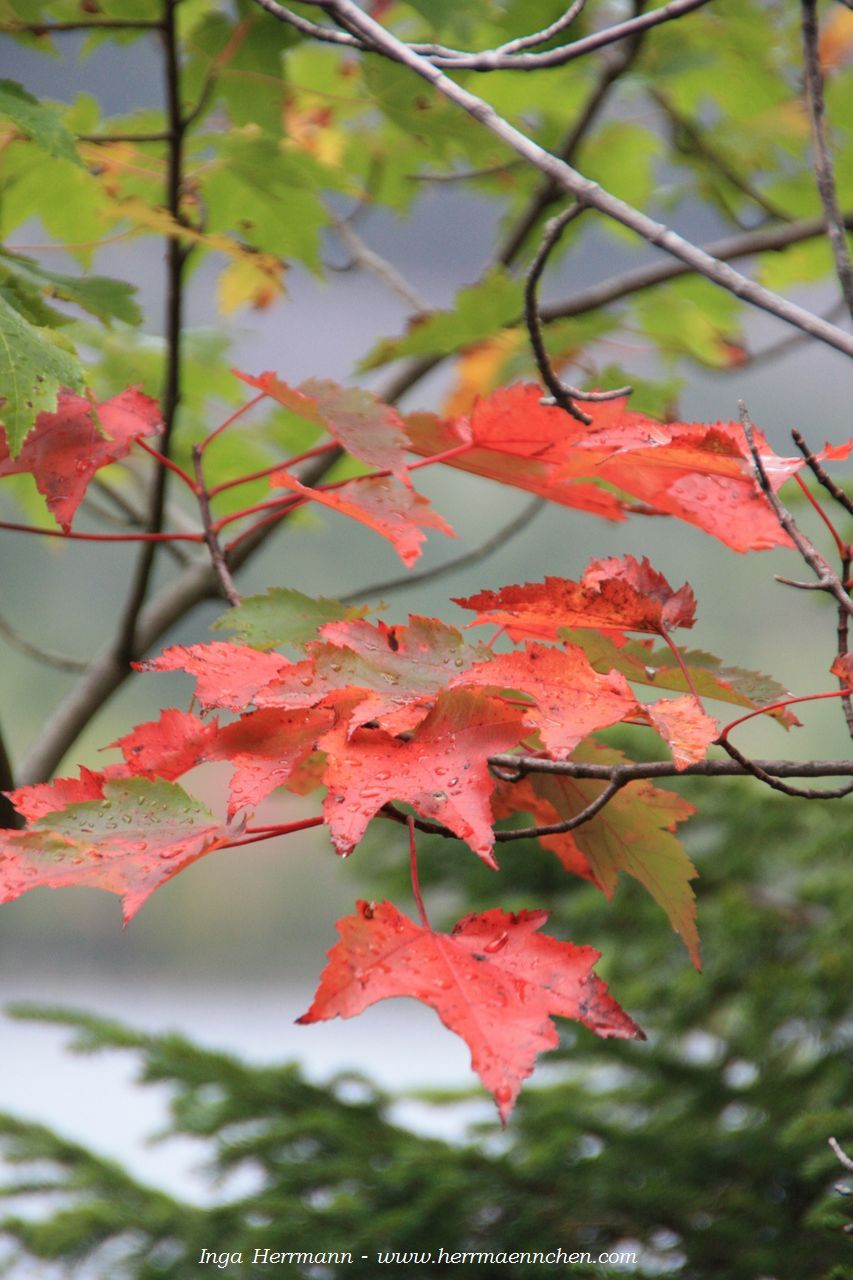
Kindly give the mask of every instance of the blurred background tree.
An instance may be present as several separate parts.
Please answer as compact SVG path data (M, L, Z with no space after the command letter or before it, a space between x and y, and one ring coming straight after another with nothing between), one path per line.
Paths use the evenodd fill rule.
M608 904L529 848L504 853L501 906L551 899L560 924L611 954L601 972L652 1035L648 1046L600 1045L569 1036L548 1086L529 1091L507 1136L485 1131L458 1147L396 1129L370 1084L315 1088L294 1070L257 1069L184 1043L84 1021L87 1044L134 1048L151 1077L174 1082L176 1129L214 1138L215 1161L251 1170L251 1187L206 1210L146 1189L87 1152L19 1120L6 1122L6 1154L32 1189L55 1180L65 1207L10 1220L7 1235L23 1249L13 1269L87 1256L106 1274L171 1275L193 1274L200 1246L233 1250L277 1234L345 1248L528 1247L547 1237L598 1250L636 1240L643 1274L797 1277L850 1275L830 1132L843 1140L849 1069L849 924L842 863L853 830L847 810L771 800L729 782L704 789L689 843L699 865L706 974L695 977L651 906L627 886ZM524 277L563 194L400 67L304 35L249 0L0 0L8 81L1 88L0 325L17 353L2 375L6 408L20 362L58 382L86 381L101 399L135 383L162 398L173 458L190 467L193 447L242 397L230 365L359 381L393 400L465 414L478 394L536 372L522 318ZM848 5L715 0L538 72L452 70L452 77L630 206L665 221L834 327L850 310L841 225L853 226L853 16ZM541 310L549 358L572 383L636 387L632 406L660 416L728 417L739 395L772 437L794 421L821 438L849 434L844 348L808 339L648 247L618 223L587 214L568 229L548 262ZM355 535L345 562L336 536L293 519L245 554L239 583L254 591L281 579L313 594L364 591L425 612L470 587L579 568L590 553L646 552L679 582L688 574L705 606L699 643L771 671L799 692L806 664L825 672L835 644L834 623L810 598L796 610L771 577L791 564L777 552L737 565L694 530L651 521L613 528L566 510L533 513L482 479L440 477L469 562L431 548L425 562L437 579L393 582L392 557ZM61 546L8 531L0 609L4 681L2 786L40 781L151 714L152 684L132 679L127 658L201 634L223 607L209 565L126 549ZM253 927L232 918L236 881L226 871L171 888L124 944L116 942L112 904L29 902L3 914L6 969L40 969L44 995L72 968L131 972L181 967L256 975L284 964L281 934L328 933L342 878L308 842L287 868L307 887L298 904L279 860L258 858L255 889L239 888ZM489 50L561 19L559 0L437 5L412 1L365 7L405 38ZM82 529L154 529L192 514L154 463L116 465L87 502ZM277 408L210 452L210 483L226 483L236 464L261 470L315 443L305 424ZM496 886L453 847L424 852L424 878L462 910L490 904ZM663 6L591 2L531 50L547 52ZM3 479L5 523L52 523L28 476ZM809 756L849 750L835 705L810 717L798 749ZM803 67L811 39L833 172L815 181L814 108ZM369 857L377 878L388 855L378 847L357 860L360 894ZM754 726L748 745L757 752L777 729Z
M661 934L656 908L642 892L625 892L612 904L520 846L504 859L503 890L471 860L466 884L455 850L430 850L428 882L446 893L449 917L474 902L544 901L573 932L601 940L607 980L643 1022L648 1043L600 1042L583 1028L570 1033L522 1097L506 1131L490 1119L450 1144L402 1129L388 1118L389 1098L363 1077L346 1073L323 1089L307 1082L296 1066L253 1067L233 1056L202 1049L178 1034L149 1035L92 1015L21 1006L13 1014L74 1028L77 1052L130 1051L139 1061L139 1081L169 1085L172 1117L163 1135L191 1135L205 1159L211 1199L203 1206L154 1189L88 1149L14 1116L0 1119L6 1161L4 1236L16 1265L82 1265L82 1275L157 1280L194 1275L202 1249L243 1254L245 1266L226 1267L224 1274L243 1275L256 1248L353 1252L355 1265L292 1266L287 1273L308 1276L376 1275L378 1251L555 1249L636 1254L636 1266L573 1265L572 1274L746 1280L843 1280L853 1274L844 1173L826 1142L830 1135L849 1133L851 1014L848 954L853 908L844 891L851 825L840 828L820 806L757 795L753 786L729 782L704 801L686 842L701 871L705 969L699 980ZM384 850L373 848L371 860L377 891L402 888ZM389 1265L389 1275L432 1276L432 1266ZM437 1115L465 1096L433 1093L429 1100ZM477 1265L476 1275L506 1275L506 1266ZM521 1265L512 1272L532 1277L544 1268Z

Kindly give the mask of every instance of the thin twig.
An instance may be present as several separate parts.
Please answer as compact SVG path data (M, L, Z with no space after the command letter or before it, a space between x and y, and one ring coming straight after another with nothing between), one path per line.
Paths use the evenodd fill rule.
M502 48L476 52L457 50L434 44L413 44L407 47L434 67L483 72L502 70L530 71L547 67L557 67L615 43L632 37L662 23L674 20L707 4L711 0L672 0L660 8L614 25L567 45L543 52L504 52ZM261 8L302 33L315 39L371 52L381 48L374 38L371 30L347 14L336 13L334 0L304 0L323 9L340 21L343 31L336 32L298 16L275 0L255 0Z
M837 653L840 658L846 656L849 651L849 624L850 620L848 612L839 606L836 632L837 638ZM853 738L853 698L849 691L842 694L842 707L849 734ZM842 560L841 571L845 582L849 581L853 560L848 552ZM840 687L844 688L846 683L840 675L838 678Z
M632 269L581 291L566 299L540 306L540 319L546 324L587 314L611 303L630 297L643 290L657 287L684 276L696 274L696 269L680 261L667 260ZM768 252L781 252L794 245L825 234L826 224L823 218L802 219L780 227L764 228L711 242L701 247L702 252L723 261L735 260ZM395 371L379 394L387 402L397 401L445 359L442 354L409 359ZM767 351L767 358L784 353L785 347L781 344ZM853 228L853 211L845 214L845 224ZM802 331L792 341L812 337ZM754 359L764 359L764 353L758 353ZM828 321L833 317L829 313L824 319Z
M347 270L353 265L359 265L373 274L394 293L416 312L421 313L429 310L428 305L396 267L386 259L369 247L353 228L349 220L332 216L332 224L336 234L351 255L351 262L343 267L335 267L334 270Z
M351 0L322 0L322 7L344 27L362 33L380 54L406 67L431 84L436 91L454 103L547 176L552 178L571 196L633 231L645 240L684 262L705 277L741 299L810 334L820 341L853 357L853 335L821 320L806 309L774 293L739 273L726 263L712 257L668 227L656 221L588 179L567 163L550 153L502 117L485 101L451 80L427 59L420 56L369 16Z
M853 781L843 787L827 790L816 788L798 788L785 783L762 768L759 763L747 757L729 741L727 736L724 732L717 740L720 746L748 773L772 789L790 797L812 800L824 800L844 798L853 792Z
M192 250L175 234L167 237L167 267L165 343L166 364L161 402L164 426L160 439L160 450L167 457L181 395L181 358L184 303L184 269ZM185 126L181 105L181 69L176 11L179 0L163 0L163 20L164 73L169 141L167 162L166 205L173 222L182 223L181 207ZM147 595L156 556L156 544L152 541L140 554L122 616L116 641L117 659L127 665L138 655L137 623ZM158 532L162 527L165 512L168 471L162 464L155 470L151 493L147 528L150 533Z
M853 1173L853 1158L849 1157L834 1137L828 1137L828 1143L836 1157L845 1169Z
M135 672L118 657L112 641L95 657L87 670L52 713L18 770L18 785L27 785L49 779L80 733L113 693ZM140 613L137 630L138 651L141 655L148 651L180 620L187 616L197 604L220 597L220 583L206 552L201 559L193 563L149 600ZM228 560L233 573L259 551L276 527L271 525L267 528L252 530L231 553ZM339 455L319 459L299 477L308 486L318 483Z
M825 126L825 103L823 91L823 74L821 70L817 13L817 0L801 0L802 14L802 31L806 96L812 132L814 163L818 190L827 221L827 235L832 250L836 273L849 313L853 318L853 265L837 195L833 163Z
M573 163L583 143L605 106L614 88L635 62L643 43L642 32L617 49L609 51L603 59L595 83L562 140L556 154L569 163ZM560 199L563 193L559 185L549 176L537 188L527 206L507 232L497 254L497 260L502 265L508 266L515 260L545 210ZM642 10L646 0L633 0L636 14Z
M196 480L196 495L203 525L205 538L210 554L212 564L221 585L222 593L231 605L235 607L242 603L242 598L237 589L213 524L209 494L204 481L201 445L193 445L192 454Z
M685 154L694 156L716 171L733 187L747 197L771 218L782 221L791 220L785 210L769 199L736 170L708 139L703 130L678 110L666 94L652 86L647 92L668 119L672 127L672 140L675 148Z
M494 832L495 842L507 843L515 840L567 833L588 822L605 807L617 792L630 780L614 775L604 790L580 812L570 819L556 823ZM391 803L387 803L380 811L382 815L409 826L410 832L413 826L424 833L440 835L447 838L459 838L444 824L404 814Z
M559 406L576 420L588 426L593 418L575 405L574 400L599 402L630 395L632 388L624 387L602 392L584 392L573 386L563 383L552 367L543 339L538 310L538 285L550 254L558 243L565 228L583 212L583 206L576 202L546 225L544 236L526 278L524 291L525 321L535 361L543 381L552 394L541 403Z
M545 323L585 314L600 307L633 295L645 289L660 286L682 276L698 273L696 268L682 261L663 261L632 269L579 292L565 300L543 305L540 315ZM827 227L825 218L810 218L774 227L765 227L725 238L700 246L702 253L722 261L732 261L769 252L780 252L799 243L825 235ZM853 210L844 215L845 225L853 229Z
M782 529L786 532L804 560L813 571L822 589L832 594L848 614L853 614L853 603L840 579L807 536L800 529L791 513L781 503L769 480L754 438L754 429L743 402L739 402L739 409L742 426L752 460L755 479L771 507Z
M523 507L521 512L484 542L472 550L433 568L404 577L396 577L338 597L344 604L387 595L399 590L433 581L460 569L468 567L483 560L505 545L520 532L528 526L544 505L544 500L537 497Z
M793 429L791 433L795 444L812 472L820 483L849 515L853 516L853 499L834 482L806 443L804 437L797 429Z
M112 30L137 31L154 31L162 29L163 23L159 20L153 20L108 18L92 21L43 22L35 23L0 23L0 34L30 34L38 36L83 31Z
M36 645L18 632L5 618L0 615L0 632L11 645L28 657L57 669L74 673L79 673L85 671L88 663L59 654Z
M563 14L548 26L536 32L509 41L498 47L496 53L505 55L520 52L546 42L551 39L572 24L581 13L585 6L586 0L575 0Z

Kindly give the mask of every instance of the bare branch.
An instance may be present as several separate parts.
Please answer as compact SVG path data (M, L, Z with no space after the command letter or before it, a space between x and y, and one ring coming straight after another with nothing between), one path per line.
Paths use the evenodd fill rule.
M134 673L117 655L111 642L94 659L86 671L55 710L18 770L18 785L32 784L49 778L79 734L115 691ZM151 649L167 631L203 601L220 597L220 582L206 553L203 558L190 565L151 599L140 612L137 630L139 656ZM254 556L278 526L272 524L248 534L230 555L230 566L233 573ZM319 459L299 477L309 487L318 483L340 454L336 453Z
M775 777L761 766L758 762L751 760L729 741L727 734L723 733L717 740L720 746L748 773L772 789L790 797L811 800L826 800L843 798L853 792L853 782L835 789L801 788L792 786Z
M841 607L849 614L853 615L853 603L840 579L807 536L803 534L792 515L781 503L769 480L754 439L754 429L743 402L739 402L741 422L752 460L756 481L774 512L780 525L789 536L802 557L815 574L819 587L835 597Z
M353 228L349 220L330 215L335 232L352 257L351 265L357 264L369 271L417 313L429 311L428 305L396 267L386 259L369 247ZM335 270L345 270L349 267L336 267Z
M564 46L538 53L505 54L498 50L450 56L434 55L429 58L434 66L481 72L500 70L516 70L527 71L560 66L625 39L632 38L662 23L677 19L707 4L711 0L673 0L669 4L619 23ZM322 0L323 7L331 10L332 4Z
M242 600L230 571L226 558L214 528L210 504L210 498L204 479L202 460L202 445L195 444L192 451L194 468L197 484L197 498L204 531L205 541L209 549L213 568L219 581L222 593L231 605L235 607L241 604Z
M747 197L771 218L786 221L790 220L788 214L749 182L708 139L704 131L676 108L667 95L653 86L648 93L670 122L672 129L672 139L674 147L685 154L692 155L705 162L706 166L720 175L728 183Z
M539 316L537 293L539 281L551 252L559 241L565 228L583 212L583 206L575 202L563 214L547 223L542 243L534 258L525 283L525 320L536 364L543 381L551 393L541 403L560 407L578 421L588 426L593 419L575 405L574 400L597 402L615 399L631 394L632 387L624 387L603 392L586 392L562 382L551 365L542 335Z
M607 102L614 88L636 59L642 46L644 33L640 33L604 57L594 85L566 133L556 153L569 164L573 162L582 144ZM515 223L510 227L496 256L499 263L508 266L515 260L529 235L546 209L560 199L563 193L559 185L549 176L537 189L532 198ZM634 0L635 11L640 12L646 0Z
M538 313L544 324L585 314L648 288L654 288L686 275L695 274L695 269L682 262L670 260L635 268L555 303L542 304ZM718 240L702 246L703 252L721 260L734 260L767 252L780 252L791 246L824 234L827 226L822 218L801 219L780 227L764 228ZM380 394L386 401L396 401L443 361L443 355L414 358L401 364ZM845 224L853 228L853 211L845 214ZM775 347L766 353L769 358L777 353ZM759 353L753 358L764 359L764 353ZM785 350L780 343L779 354Z
M495 832L495 841L501 843L569 832L589 821L605 808L619 790L633 782L659 778L760 776L763 782L768 777L772 783L781 776L836 776L853 777L853 760L797 762L791 761L758 761L708 760L680 769L671 760L665 761L597 765L573 761L556 761L507 753L488 757L489 768L505 781L514 782L529 773L545 773L560 776L600 781L606 784L601 793L573 818L557 823ZM456 835L440 823L416 817L413 825L422 832L456 839ZM398 823L407 824L409 817L389 802L380 812ZM814 791L814 798L839 798L853 790L852 784L836 791ZM786 794L800 794L791 788Z
M501 753L489 757L489 766L511 771L515 779L530 773L540 773L610 782L616 770L629 781L689 777L749 777L749 770L733 760L707 759L680 769L672 760L612 765L594 764L570 760L558 761L538 757ZM799 761L763 759L751 762L773 777L853 777L853 760L825 760Z
M161 403L164 427L159 446L161 452L167 457L181 395L181 346L184 316L184 269L192 248L183 244L177 234L167 238L166 323L165 327L166 365ZM163 0L163 21L164 74L167 110L168 142L166 206L175 224L182 221L181 202L182 198L185 124L180 100L181 70L176 14L178 0ZM146 598L156 557L156 543L152 541L142 546L120 623L115 645L117 660L127 665L138 655L137 622ZM161 531L164 517L168 477L167 468L160 466L155 470L146 529L153 533Z
M564 300L543 305L540 310L541 319L546 323L583 314L627 297L648 288L656 287L683 276L696 273L696 268L681 261L663 261L632 269L579 292ZM826 234L827 224L824 218L810 218L787 223L781 226L762 228L714 241L700 247L704 254L722 261L732 261L769 252L780 252L789 247ZM853 228L853 210L844 215L845 226Z
M669 4L610 27L565 46L539 53L526 52L531 46L543 42L570 24L584 6L577 2L549 28L517 39L495 49L483 51L463 51L436 44L413 43L407 46L412 52L427 59L433 66L475 71L516 70L527 71L558 66L623 40L634 37L661 23L673 20L707 4L711 0L672 0ZM320 41L358 49L364 52L376 51L378 46L358 23L351 24L344 15L341 25L344 31L337 31L303 18L275 0L256 0L260 7L302 34ZM332 6L325 0L303 0L331 12Z
M827 233L834 259L836 273L849 314L853 317L853 266L837 195L833 163L825 128L825 106L820 58L816 0L801 0L802 12L802 29L806 96L812 131L814 161L818 190L827 220Z
M322 7L344 27L360 33L383 55L409 68L555 182L570 195L632 230L642 238L682 261L691 268L736 296L790 324L848 355L853 357L853 336L817 317L806 309L766 289L738 272L726 263L712 257L671 229L649 217L588 179L564 161L551 154L505 120L487 103L446 77L438 67L416 53L371 18L351 0L322 0Z
M834 1137L828 1137L828 1143L836 1157L845 1169L853 1173L853 1158L849 1157Z
M574 0L567 10L557 19L548 26L534 33L511 40L502 45L495 51L499 54L505 55L517 53L543 43L555 36L572 24L581 13L585 6L586 0Z
M853 516L853 500L841 489L835 483L825 470L806 443L803 436L797 429L793 429L791 433L795 444L803 456L807 464L819 482L842 507L849 515Z
M4 636L8 643L29 657L37 661L67 672L78 673L85 671L87 666L85 662L76 660L43 648L31 642L17 631L4 617L0 614L0 633Z
M792 435L794 441L817 480L848 514L853 515L853 502L847 494L837 486L807 445L801 433L794 428ZM837 653L840 658L849 652L850 613L839 603L837 626ZM853 555L851 548L846 547L842 556L840 570L841 581L845 586L849 585ZM842 706L849 733L853 738L853 699L849 692L842 695ZM845 688L845 682L838 676L840 687ZM821 584L809 584L809 586L818 586Z

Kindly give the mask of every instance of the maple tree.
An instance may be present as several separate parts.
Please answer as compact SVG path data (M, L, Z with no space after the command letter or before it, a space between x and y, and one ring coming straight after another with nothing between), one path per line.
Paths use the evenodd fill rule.
M699 109L688 63L725 4L679 0L607 25L580 6L515 6L483 23L479 53L400 37L411 19L432 27L420 4L358 7L349 0L317 0L317 23L269 0L225 10L211 1L183 11L178 0L79 10L69 1L4 0L0 15L10 36L37 46L72 29L160 35L169 94L163 129L90 121L84 103L61 112L10 81L0 86L0 126L11 161L5 217L10 230L37 210L53 236L86 258L109 220L127 234L166 237L167 311L162 392L155 398L144 357L79 323L73 347L58 299L114 326L138 319L128 286L97 276L63 277L18 250L3 250L0 478L31 477L47 519L2 520L6 532L141 547L116 632L17 769L0 754L8 807L0 841L0 901L42 886L92 885L119 895L127 922L156 888L207 854L324 826L338 854L349 857L375 822L408 846L418 925L389 903L363 903L343 922L306 1021L354 1014L379 999L406 994L430 1004L471 1049L472 1064L505 1120L538 1053L558 1043L553 1017L576 1019L604 1038L643 1034L593 971L597 951L542 932L547 912L471 912L447 935L432 928L417 881L417 833L455 838L496 871L499 845L531 836L567 870L612 895L623 871L649 890L699 966L692 864L675 835L693 807L652 779L749 775L786 794L830 801L853 792L851 761L752 760L731 739L742 722L767 715L792 728L798 704L836 698L853 732L853 671L848 650L851 548L840 529L853 504L826 468L849 457L853 439L815 450L796 432L797 455L778 455L743 407L739 422L681 422L663 390L635 395L620 372L595 368L594 342L619 322L601 308L630 295L649 339L735 371L750 360L728 303L737 297L849 359L850 333L731 266L730 259L823 237L845 305L853 313L853 274L825 119L825 94L851 92L842 70L853 36L838 13L818 33L811 2L779 32L780 51L801 40L820 212L809 223L779 168L762 188L732 174L708 142L693 147L731 198L773 221L714 252L660 225L631 200L574 167L575 154L607 95L645 56L666 116L684 131L683 109ZM832 597L838 617L833 666L802 693L680 646L673 633L692 627L698 606L689 583L675 587L642 555L594 559L580 575L509 584L454 600L474 616L463 631L439 618L373 619L366 603L311 598L286 584L244 599L238 571L299 512L334 513L385 538L409 570L430 534L455 532L419 486L421 470L455 468L614 523L638 515L685 522L737 554L783 548L798 554L813 576L805 585ZM226 259L218 284L221 310L268 306L282 291L289 261L318 265L320 227L335 225L362 263L378 263L324 196L402 204L411 140L427 134L429 164L483 164L503 182L511 149L532 181L493 270L459 296L454 313L415 314L405 334L373 347L361 370L403 361L381 394L314 377L292 386L285 370L240 369L212 380L220 414L190 382L183 310L189 265L209 254ZM673 260L559 308L539 302L539 283L553 255L576 246L595 213L663 249ZM56 779L54 770L110 694L133 673L189 673L199 713L172 706L117 739L121 761ZM575 107L565 140L546 117L539 140L512 123L525 112L476 95L474 74L564 67ZM408 411L395 403L445 356L456 356L459 384L439 412ZM195 602L214 595L231 605L215 625L236 638L159 646ZM226 761L232 769L225 815L214 815L177 782L204 761ZM77 516L100 484L139 526L121 534L78 528ZM808 146L783 71L769 68L774 127L797 153ZM254 809L278 788L317 799L313 817L259 823ZM35 203L27 190L48 160L60 167L69 209ZM150 469L145 505L134 508L109 479L129 459ZM645 303L645 290L690 273L670 323ZM792 490L814 507L828 550L822 552L792 513ZM158 595L153 572L163 554L198 551ZM386 137L378 166L366 145L380 108ZM616 726L630 729L633 756L600 735ZM276 78L278 93L244 83L245 70ZM815 789L790 782L796 777L841 779ZM143 164L139 148L159 147L160 165ZM590 323L561 331L556 322L586 315ZM572 362L590 386L563 381ZM568 206L543 227L542 216L558 202ZM737 707L729 721L705 701ZM766 211L787 193L784 217ZM736 38L720 60L741 56Z

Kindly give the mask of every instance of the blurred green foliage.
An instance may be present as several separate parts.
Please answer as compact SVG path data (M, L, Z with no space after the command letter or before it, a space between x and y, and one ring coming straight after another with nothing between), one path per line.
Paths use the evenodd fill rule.
M376 1250L518 1250L637 1251L636 1277L675 1276L682 1280L842 1280L853 1275L853 1241L845 1231L844 1173L826 1143L831 1134L850 1144L851 1012L848 941L853 925L853 903L844 891L853 819L837 809L767 796L748 784L704 787L702 816L692 822L687 844L701 871L699 894L706 969L697 975L651 901L630 883L619 888L611 905L535 846L505 850L499 879L463 850L438 842L423 853L424 879L453 915L475 894L479 906L550 904L555 932L604 948L600 969L617 997L648 1031L647 1043L605 1042L574 1028L525 1092L505 1133L489 1120L456 1145L416 1135L393 1123L392 1100L361 1078L342 1076L325 1088L307 1083L295 1066L259 1067L196 1046L178 1035L147 1035L90 1015L19 1007L17 1016L68 1025L79 1051L128 1050L139 1058L141 1081L171 1086L171 1134L191 1135L205 1152L213 1202L203 1208L142 1185L119 1167L35 1124L4 1116L0 1136L8 1167L3 1237L17 1260L91 1264L85 1275L170 1280L196 1275L201 1250L243 1254L245 1266L226 1267L222 1274L245 1275L255 1248L353 1252L354 1265L287 1266L287 1274L310 1276L376 1275ZM379 845L369 855L377 886L388 890L401 877ZM598 1264L571 1268L579 1278L626 1274ZM408 1280L435 1273L430 1266L386 1268ZM439 1114L464 1096L435 1095L429 1101ZM506 1275L505 1264L477 1266L476 1275ZM541 1275L548 1268L519 1265L512 1275Z

